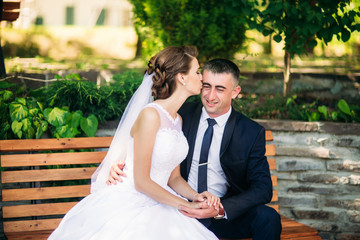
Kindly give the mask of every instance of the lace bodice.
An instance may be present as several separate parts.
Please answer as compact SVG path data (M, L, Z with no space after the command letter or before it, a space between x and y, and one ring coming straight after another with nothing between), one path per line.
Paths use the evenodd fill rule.
M145 107L152 107L156 109L160 117L160 126L156 136L155 142L152 155L150 175L153 181L165 188L171 173L175 167L177 167L186 157L188 150L188 143L181 129L181 123L179 115L174 120L171 116L162 106L156 103L150 103ZM126 167L124 170L129 180L133 180L133 153L134 149L133 140L131 137L128 154L126 161Z

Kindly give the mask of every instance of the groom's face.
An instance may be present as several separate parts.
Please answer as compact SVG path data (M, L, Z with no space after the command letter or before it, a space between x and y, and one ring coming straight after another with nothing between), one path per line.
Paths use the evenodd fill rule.
M201 100L204 107L210 117L214 118L222 115L229 111L231 104L231 100L236 97L237 97L241 90L240 86L236 85L231 74L229 73L213 73L208 70L204 70L203 75L203 87L201 93Z

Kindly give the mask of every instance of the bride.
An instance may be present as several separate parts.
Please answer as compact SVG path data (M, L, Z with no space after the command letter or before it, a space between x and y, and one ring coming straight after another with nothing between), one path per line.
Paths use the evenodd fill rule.
M181 130L182 121L177 111L189 96L199 94L202 86L196 49L189 46L178 47L172 46L164 49L151 58L142 83L131 99L124 113L106 157L92 177L91 194L82 200L67 213L57 228L48 239L152 239L217 239L215 235L194 218L190 218L177 211L180 205L195 208L204 208L212 204L217 208L221 207L220 198L207 192L198 193L190 187L186 181L181 177L179 164L186 157L188 150L188 144ZM120 159L126 159L126 165L124 171L127 176L122 183L108 186L106 182L112 164ZM152 96L156 99L153 103Z

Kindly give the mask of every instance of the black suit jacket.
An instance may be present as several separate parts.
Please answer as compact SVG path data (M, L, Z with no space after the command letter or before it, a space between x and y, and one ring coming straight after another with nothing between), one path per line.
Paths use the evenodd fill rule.
M265 156L265 129L257 123L251 120L233 109L225 127L221 144L220 157L221 166L227 178L229 185L227 192L221 200L227 215L228 220L232 220L237 218L252 207L270 202L272 197L272 185L268 162ZM178 113L182 116L183 122L183 132L189 143L189 151L187 157L181 164L181 174L187 181L193 156L195 141L201 114L202 103L185 103Z

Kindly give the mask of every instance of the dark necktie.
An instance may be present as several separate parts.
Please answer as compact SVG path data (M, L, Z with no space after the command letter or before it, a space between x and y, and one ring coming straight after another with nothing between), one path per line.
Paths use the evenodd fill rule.
M200 193L204 191L207 191L207 172L208 156L213 134L213 125L217 123L214 119L210 118L207 119L208 123L208 127L205 132L202 143L199 162L198 173L198 192Z

